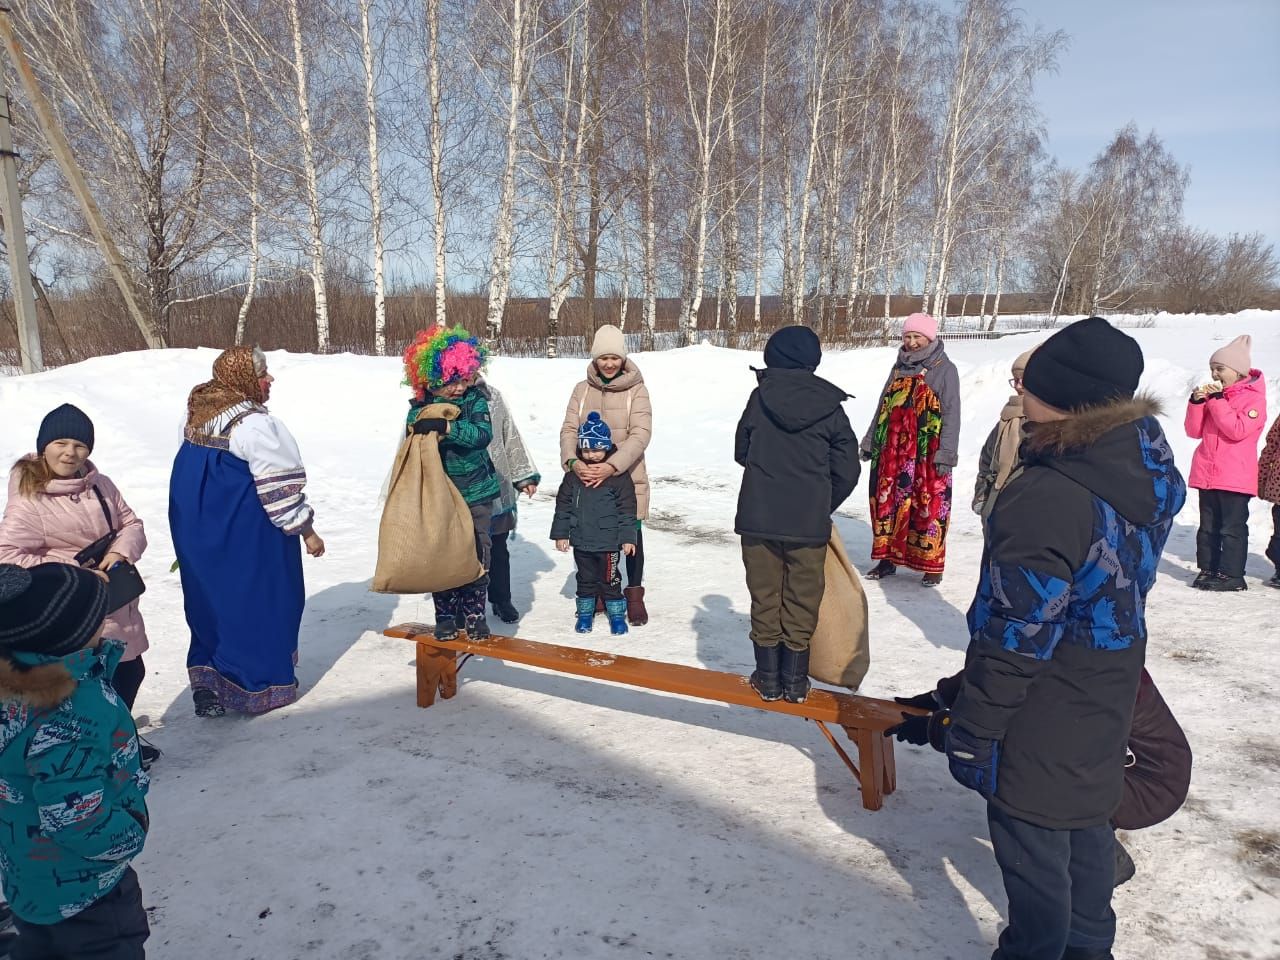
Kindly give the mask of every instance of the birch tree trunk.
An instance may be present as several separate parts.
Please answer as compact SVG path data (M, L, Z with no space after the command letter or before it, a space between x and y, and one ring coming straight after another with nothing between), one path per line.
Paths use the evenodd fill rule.
M513 268L515 179L518 154L519 115L525 92L527 47L530 28L530 0L512 0L510 15L510 65L506 113L505 154L491 256L491 271L486 319L486 337L495 346L501 335L503 318Z
M653 350L655 341L657 277L655 191L657 172L653 125L653 79L651 66L650 17L650 0L641 0L642 33L641 38L642 51L643 141L644 166L643 189L643 278L642 349Z
M766 145L767 96L771 45L769 41L771 8L766 13L764 32L764 47L762 57L757 142L758 155L756 177L757 194L756 199L754 279L753 330L754 345L759 346L762 340L762 288L763 282L766 163L767 152Z
M294 68L298 106L298 127L302 146L307 208L309 217L312 275L315 306L317 350L320 354L328 352L330 339L328 306L326 292L325 255L314 139L310 119L310 110L301 20L298 0L287 0L294 54Z
M820 8L815 15L815 36L816 48L811 62L813 72L810 79L809 103L810 115L807 156L799 199L799 220L796 232L795 275L793 279L791 318L793 323L804 323L806 318L804 305L807 271L808 226L810 217L814 175L820 138L821 125L826 104L826 88L830 65L833 10Z
M725 27L727 0L715 0L710 49L706 51L705 89L700 108L696 101L695 86L691 68L692 56L692 7L686 7L684 63L687 96L693 124L698 140L698 166L694 221L694 238L692 254L691 290L682 304L680 323L681 339L685 346L697 343L697 327L705 279L709 204L715 119L713 115L714 94L720 65L722 38Z
M559 139L555 163L550 172L553 204L547 286L549 294L548 330L546 355L550 358L558 356L558 333L560 312L567 298L573 274L570 262L572 256L570 235L576 219L576 189L583 151L587 103L585 88L588 77L589 35L590 18L585 5L581 12L581 51L578 47L578 31L576 22L570 33L558 124ZM575 94L574 73L580 66L581 74L577 89L578 109L573 161L569 163L570 116Z
M370 24L370 12L371 0L358 0L360 19L360 31L362 62L364 74L371 209L371 222L373 254L374 306L374 347L376 355L384 356L387 348L386 334L385 283L381 172L378 139L378 126L375 87L376 78Z
M249 236L250 244L247 281L237 316L234 338L234 346L244 345L247 333L247 317L255 296L261 255L259 222L261 203L261 179L260 160L253 130L253 117L235 53L235 45L226 15L226 3L222 9L221 23L226 37L229 68L236 92L244 129L244 149L249 161L249 180L248 191L250 207Z
M446 204L443 179L444 128L442 110L442 96L440 50L440 0L426 0L427 62L430 121L430 173L434 212L433 234L434 256L434 292L436 325L445 326L447 317Z

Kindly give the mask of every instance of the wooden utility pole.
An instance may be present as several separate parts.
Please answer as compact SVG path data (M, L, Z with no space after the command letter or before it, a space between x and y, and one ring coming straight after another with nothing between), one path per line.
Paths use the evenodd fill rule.
M141 312L123 259L109 232L50 103L41 91L29 61L18 42L8 7L0 7L0 36L54 158L72 190L129 312L149 348L163 348L165 343Z
M21 368L24 373L41 372L44 368L22 212L21 197L18 187L16 160L10 122L11 102L7 93L5 71L0 67L0 163L3 179L2 197L5 238L11 272L13 296L17 323Z

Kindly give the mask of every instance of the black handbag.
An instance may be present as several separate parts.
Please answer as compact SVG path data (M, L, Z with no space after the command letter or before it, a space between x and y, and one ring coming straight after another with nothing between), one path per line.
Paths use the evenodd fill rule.
M108 599L107 612L112 613L126 606L141 596L147 589L135 565L127 561L120 561L106 571L108 578Z
M107 614L113 613L137 599L145 592L146 587L134 564L121 559L108 570L101 571L108 577L108 599ZM98 569L118 535L113 523L108 506L96 486L91 489L99 502L108 526L108 533L87 546L77 553L74 559L81 566Z

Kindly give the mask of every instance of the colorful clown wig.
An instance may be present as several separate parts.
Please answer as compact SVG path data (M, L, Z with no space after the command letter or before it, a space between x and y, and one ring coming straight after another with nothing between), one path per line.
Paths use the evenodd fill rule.
M406 377L404 383L413 388L416 399L424 401L429 391L478 374L488 360L489 352L480 341L461 326L446 327L434 326L417 334L403 355Z

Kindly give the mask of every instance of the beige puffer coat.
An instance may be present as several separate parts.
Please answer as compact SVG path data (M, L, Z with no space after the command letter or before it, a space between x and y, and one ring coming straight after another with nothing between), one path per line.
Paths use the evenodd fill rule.
M593 362L589 363L586 380L576 386L568 403L560 435L560 466L576 456L577 429L591 411L597 411L609 427L617 451L607 461L620 471L629 471L635 487L638 519L646 520L649 512L650 492L644 455L652 434L652 411L649 393L637 366L628 358L618 376L605 385Z

